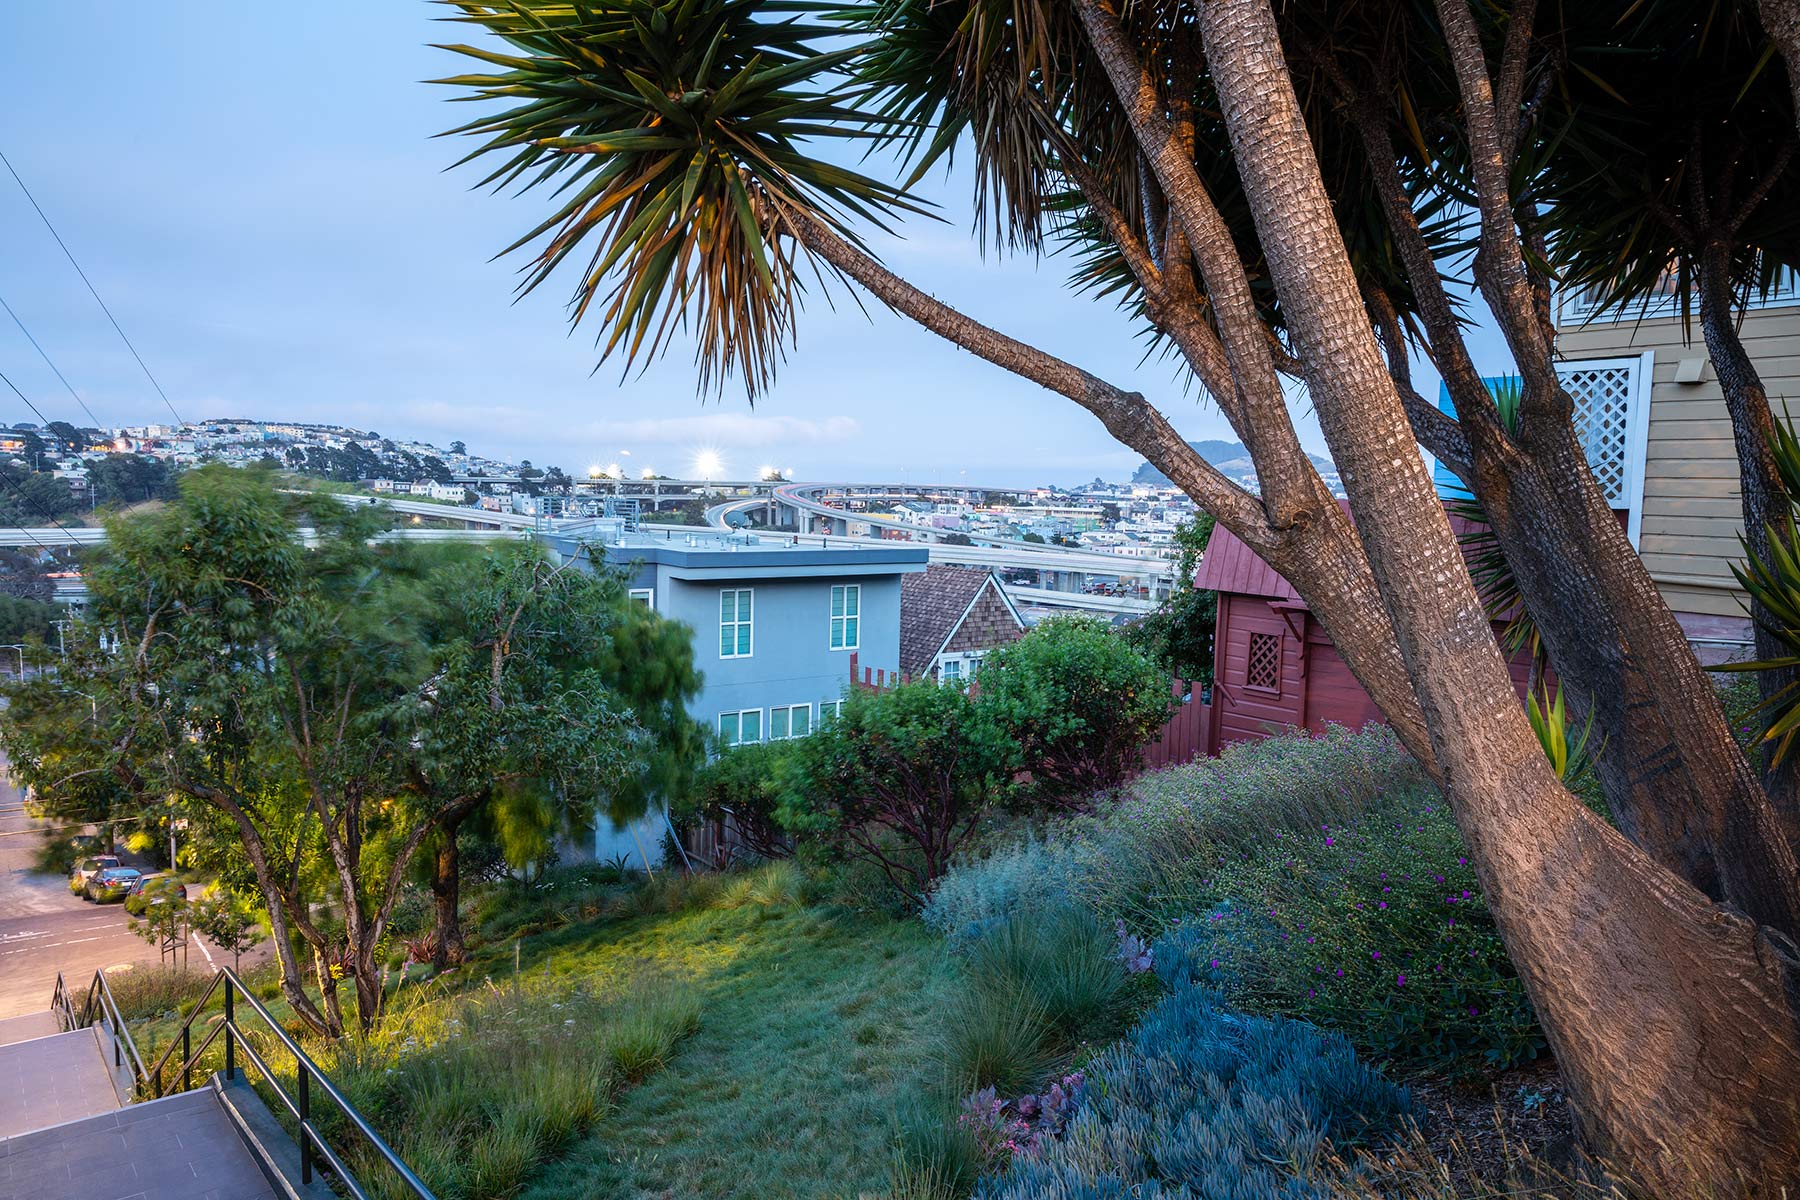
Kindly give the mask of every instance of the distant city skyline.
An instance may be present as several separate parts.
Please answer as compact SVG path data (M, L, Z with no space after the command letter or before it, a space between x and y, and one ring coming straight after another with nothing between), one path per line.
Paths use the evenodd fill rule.
M12 13L0 101L14 115L0 142L183 416L342 423L445 446L458 438L491 457L557 465L574 475L618 459L673 475L710 450L730 475L772 465L811 479L894 477L1013 485L1127 478L1141 459L1074 405L958 351L845 288L810 296L788 364L753 410L733 381L718 399L695 395L690 345L622 381L616 363L595 369L594 323L568 333L559 278L513 304L519 259L489 260L545 214L545 198L470 192L475 170L444 171L468 146L431 137L459 120L448 90L416 82L462 69L456 58L426 43L467 36L427 4L320 3L296 10L197 0L157 8L71 0ZM1145 361L1137 329L1122 312L1068 292L1065 259L983 256L967 232L969 181L960 174L924 185L948 223L917 219L870 244L895 270L974 315L1153 398L1187 438L1234 438L1223 418L1161 358ZM0 292L103 425L145 425L170 415L11 178L0 171L0 217L11 234L0 260ZM49 418L92 423L12 321L0 313L0 368ZM4 421L35 419L12 392L0 388ZM1326 450L1310 418L1301 425L1309 450Z

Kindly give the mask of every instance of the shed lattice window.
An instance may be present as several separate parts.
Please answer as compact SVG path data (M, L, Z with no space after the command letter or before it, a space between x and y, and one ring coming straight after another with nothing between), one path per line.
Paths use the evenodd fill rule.
M1277 634L1252 632L1249 639L1246 686L1279 692L1281 673L1281 637Z
M1622 363L1591 367L1565 368L1558 374L1574 405L1573 421L1577 435L1598 484L1613 508L1630 508L1628 450L1634 382L1632 365Z

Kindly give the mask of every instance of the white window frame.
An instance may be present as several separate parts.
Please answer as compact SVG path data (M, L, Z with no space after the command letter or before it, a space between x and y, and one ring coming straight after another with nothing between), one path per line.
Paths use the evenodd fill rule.
M655 602L655 588L633 588L628 590L628 599L635 601L641 601L645 606L654 611L656 607Z
M818 707L818 719L815 727L823 725L827 717L834 719L841 715L844 702L842 698L838 699L820 701Z
M813 707L811 703L798 703L786 705L772 706L769 710L768 730L767 741L795 740L809 736L814 729L813 714ZM805 712L806 730L802 733L793 732L792 716L797 712ZM787 722L787 733L776 734L776 720L777 714L785 715Z
M716 728L720 741L728 747L732 747L750 744L759 744L765 740L763 713L761 707L741 710L731 710L720 712L717 717ZM754 715L757 719L757 736L753 739L743 738L742 718L747 715ZM738 723L738 732L736 740L727 741L723 732L724 722L727 718L736 718Z
M987 650L946 652L939 655L934 663L937 676L941 682L948 682L953 678L960 684L966 684L978 674L980 667L988 652ZM949 669L953 664L959 669L953 677Z
M719 642L721 659L749 658L754 656L754 627L755 605L753 588L722 588L719 592ZM734 594L733 607L734 620L728 623L724 619L724 598L725 594ZM735 632L740 626L749 630L748 650L737 650L739 639ZM724 632L727 627L733 628L732 653L727 653L724 648ZM744 597L750 597L750 616L749 620L735 619L743 610Z
M831 651L852 651L860 649L861 584L856 584L831 585L828 601L829 630L828 645ZM835 612L837 596L842 591L844 603L842 616ZM855 611L851 612L853 593ZM855 634L854 639L850 635L852 629Z
M1624 478L1620 487L1620 501L1627 507L1627 538L1635 549L1639 546L1644 502L1648 430L1654 375L1654 351L1646 351L1641 354L1564 360L1556 364L1559 375L1578 371L1625 367L1632 372L1623 460Z

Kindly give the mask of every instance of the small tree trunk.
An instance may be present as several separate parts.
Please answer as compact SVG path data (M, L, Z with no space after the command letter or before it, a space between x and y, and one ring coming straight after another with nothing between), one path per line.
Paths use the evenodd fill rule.
M1744 536L1751 554L1768 562L1770 525L1788 517L1789 499L1771 451L1774 418L1762 380L1739 335L1731 278L1731 247L1715 240L1703 247L1699 257L1700 317L1704 338L1732 424L1735 447L1740 468ZM1771 799L1784 819L1790 841L1800 843L1800 795L1795 794L1800 775L1800 759L1790 756L1779 766L1765 765L1764 777ZM1780 622L1759 602L1752 605L1756 658L1765 660L1783 657L1789 652L1768 630ZM1800 673L1790 666L1759 671L1756 676L1761 699L1766 703L1800 683ZM1800 930L1789 930L1792 935L1800 938Z
M462 823L459 818L453 822L447 821L439 831L439 840L434 857L431 885L435 910L435 944L433 948L432 965L434 972L441 972L464 961L466 956L465 940L460 922L460 873L457 827Z
M320 990L320 1004L326 1024L326 1033L333 1038L342 1038L344 1031L343 1016L338 996L338 981L334 974L328 957L322 948L314 945L313 952L315 974Z
M1199 22L1239 173L1320 421L1346 483L1362 537L1420 700L1456 815L1492 910L1566 1078L1584 1139L1656 1195L1748 1196L1800 1182L1800 1113L1793 1090L1800 1073L1800 963L1785 952L1792 944L1711 903L1584 809L1556 779L1530 730L1377 346L1307 134L1268 0L1208 0ZM1498 155L1476 138L1475 153Z

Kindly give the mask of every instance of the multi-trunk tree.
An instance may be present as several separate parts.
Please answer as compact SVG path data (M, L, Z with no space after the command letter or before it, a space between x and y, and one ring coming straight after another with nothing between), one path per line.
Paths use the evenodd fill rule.
M1556 144L1539 113L1568 58L1560 27L1528 0L1504 6L1271 5L1258 0L1119 6L1111 0L1010 4L885 0L852 10L800 2L586 5L456 2L461 18L504 37L505 49L462 48L496 70L448 81L508 107L464 127L507 158L489 181L557 184L562 203L520 243L539 242L525 282L533 287L584 246L574 312L602 320L607 353L657 354L680 327L696 333L702 387L733 370L761 390L794 333L803 275L849 280L942 339L1082 405L1291 580L1403 739L1446 785L1502 931L1565 1072L1587 1142L1657 1190L1737 1195L1800 1178L1800 978L1790 936L1800 932L1800 871L1769 796L1731 739L1712 689L1588 470L1555 369L1547 238L1525 184ZM1124 295L1216 403L1255 459L1261 493L1246 493L1197 456L1146 398L974 320L887 270L860 241L858 229L917 207L902 184L843 167L831 141L888 140L924 170L954 145L973 150L981 211L999 240L1031 248L1062 236L1082 252L1077 284ZM1626 838L1576 803L1550 769L1524 716L1417 448L1421 442L1470 484L1483 505L1559 673L1595 712L1608 798ZM1506 427L1475 367L1448 272L1472 245L1475 290L1507 341L1522 388L1516 428ZM1346 483L1354 526L1301 450L1286 391L1301 381ZM1412 383L1413 351L1426 353L1448 385L1456 415L1441 413Z

